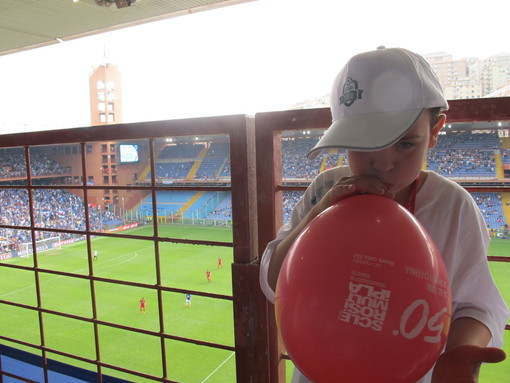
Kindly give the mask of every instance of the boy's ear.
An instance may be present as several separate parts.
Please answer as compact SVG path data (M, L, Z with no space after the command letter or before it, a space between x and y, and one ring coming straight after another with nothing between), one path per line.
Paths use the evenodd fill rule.
M446 121L446 115L444 114L440 114L438 120L432 129L430 135L428 148L432 148L436 146L438 140L438 136L440 131L443 127Z

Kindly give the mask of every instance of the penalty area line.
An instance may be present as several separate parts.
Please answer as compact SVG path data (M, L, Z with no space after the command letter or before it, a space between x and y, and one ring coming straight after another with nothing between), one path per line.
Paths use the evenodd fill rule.
M221 368L235 353L236 352L232 352L221 364L206 377L201 383L203 383L205 382Z

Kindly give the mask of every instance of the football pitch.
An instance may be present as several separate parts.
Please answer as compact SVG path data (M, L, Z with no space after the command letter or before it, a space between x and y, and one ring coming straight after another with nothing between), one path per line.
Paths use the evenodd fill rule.
M508 381L508 377L510 376L510 330L505 331L504 348L508 358L504 361L493 365L489 364L482 366L479 383L491 383ZM491 271L496 283L500 290L508 306L510 307L510 262L491 262L489 263ZM489 248L489 255L496 256L510 256L510 240L498 239L492 239Z
M160 329L157 291L143 287L112 283L108 280L124 280L129 282L156 285L158 278L153 241L146 240L97 237L91 240L92 251L98 250L98 258L93 261L94 275L105 279L94 283L98 320L158 333ZM184 244L160 243L160 279L162 285L178 289L232 296L231 278L232 248ZM185 293L164 291L162 295L164 332L173 336L234 347L233 316L232 302L227 299L215 299L193 294L191 307L185 306ZM182 383L235 383L235 354L231 351L168 339L165 341L168 378ZM100 359L106 363L156 376L163 376L160 338L150 334L138 333L99 324ZM93 318L93 311L90 283L87 279L42 272L40 278L42 307L79 317ZM95 337L92 323L43 312L45 346L92 360L96 359ZM39 319L35 310L3 304L1 308L0 335L40 345ZM87 276L88 264L86 242L82 241L62 248L39 253L39 268ZM38 306L33 271L3 268L0 286L0 299L31 306ZM159 236L166 237L232 242L231 228L197 226L159 225ZM482 369L480 383L504 382L510 375L510 360L494 365L485 365ZM491 262L492 273L508 304L510 303L510 263ZM489 255L510 255L510 240L495 240L491 242ZM47 357L95 371L94 365L48 352ZM155 381L104 368L102 373L142 383ZM153 236L152 227L129 230L129 234ZM33 258L17 258L7 261L18 265L33 266ZM146 314L140 313L139 302L142 297L147 301ZM505 351L510 355L510 330L505 335ZM8 345L34 353L38 352L28 347L2 342ZM287 377L289 382L293 364L288 362ZM212 271L211 282L206 279L206 270ZM218 257L223 259L223 268L218 268Z
M160 243L161 285L179 289L232 296L231 276L232 248L185 244ZM216 299L192 294L191 307L185 305L185 294L164 291L162 299L164 310L164 331L169 335L234 347L232 300ZM91 241L92 250L98 250L98 258L93 261L94 275L98 277L153 285L157 283L155 254L153 241L97 237ZM159 333L160 329L157 291L147 288L103 282L94 282L98 320ZM165 339L168 378L180 382L214 383L235 382L235 356L232 351ZM99 329L100 356L103 362L157 376L163 376L160 339L150 334L136 333L100 324ZM91 289L89 280L40 272L41 299L43 308L92 319ZM96 360L93 324L75 319L43 313L46 346L92 360ZM5 336L40 345L38 317L36 311L2 304L2 319L0 323L0 333ZM39 253L38 259L40 268L79 274L88 275L88 266L86 242L82 241L62 248ZM33 272L4 267L0 287L0 299L37 307ZM172 226L159 225L159 236L232 242L231 228L215 228L200 226ZM136 382L154 382L147 379L103 368L102 373ZM48 357L95 371L94 365L49 353ZM152 236L152 226L129 231L129 234ZM33 258L17 258L9 261L21 265L33 266ZM142 297L147 301L146 313L140 313L139 302ZM211 283L206 278L206 270L211 270ZM218 268L218 257L223 259L223 268ZM33 349L7 344L34 353Z

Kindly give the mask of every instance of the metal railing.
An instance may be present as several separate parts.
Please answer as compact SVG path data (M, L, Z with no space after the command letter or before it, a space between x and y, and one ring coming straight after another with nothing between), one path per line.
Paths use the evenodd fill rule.
M73 182L64 184L41 182L30 174L15 183L0 182L0 189L22 189L27 190L30 224L21 225L1 224L0 229L21 229L31 234L34 249L37 233L48 232L55 236L66 233L85 236L87 251L87 271L81 274L43 267L35 250L32 267L0 262L0 273L8 268L30 273L35 279L36 303L28 304L1 298L0 306L17 307L37 314L41 341L29 342L0 334L0 340L38 351L45 362L49 355L56 355L93 366L101 383L104 372L113 370L157 382L173 382L167 360L167 339L235 352L236 382L285 382L284 353L277 336L273 308L260 291L259 282L259 258L268 242L272 240L282 223L282 191L303 190L304 185L285 184L282 178L281 133L293 130L326 129L332 121L329 108L261 113L252 118L243 115L125 124L1 136L0 148L23 148L26 162L30 164L31 149L40 146L74 144L79 146L79 166L73 165ZM124 233L111 233L92 230L88 203L84 204L85 229L49 228L35 224L37 213L34 208L34 193L39 190L63 189L81 195L87 202L90 195L102 192L106 188L114 194L126 193L122 203L128 203L129 194L140 193L156 202L159 191L203 191L230 192L232 196L232 242L167 237L160 234L160 225L165 223L157 219L151 221L152 234L147 236ZM232 295L215 294L199 291L195 293L209 298L232 302L234 345L224 344L172 335L165 327L165 306L163 295L169 292L183 293L187 290L163 283L160 267L160 246L166 243L191 244L231 248L233 253L232 274ZM230 143L230 182L204 183L162 184L154 177L157 152L167 137L227 135ZM97 274L94 270L92 241L93 237L116 238L146 241L154 246L155 280L154 284L108 278ZM158 331L148 330L100 319L97 312L96 287L101 283L142 288L154 292L158 301ZM90 144L125 140L144 140L147 144L150 182L121 181L122 171L120 166L116 167L117 183L97 186L90 182L91 156ZM149 374L103 360L100 330L103 326L152 337L159 341L161 358L161 375ZM47 275L63 276L88 283L91 299L92 315L88 317L46 307L41 295L41 278ZM94 337L94 357L85 357L49 347L45 337L45 325L44 316L49 314L82 322L92 325ZM510 98L455 101L450 102L449 121L487 121L510 120ZM508 192L508 183L491 184L485 180L481 189L474 183L468 187L474 191ZM157 203L152 203L152 217L158 217ZM48 382L48 368L44 361L44 382ZM125 216L127 207L117 204ZM493 260L505 262L509 260L503 257Z

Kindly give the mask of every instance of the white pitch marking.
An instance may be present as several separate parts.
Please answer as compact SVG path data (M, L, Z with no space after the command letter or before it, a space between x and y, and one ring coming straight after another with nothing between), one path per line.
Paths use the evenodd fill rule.
M235 353L236 352L232 352L232 354L228 357L213 371L200 383L203 383L205 382L213 375L229 360Z

